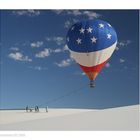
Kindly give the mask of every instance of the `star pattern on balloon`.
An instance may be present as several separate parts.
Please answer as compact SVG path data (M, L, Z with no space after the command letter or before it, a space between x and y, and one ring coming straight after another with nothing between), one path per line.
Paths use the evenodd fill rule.
M87 33L93 33L93 28L89 27L87 29L81 28L79 29L79 33L84 35L85 34L85 30L87 30ZM94 44L97 42L97 37L96 36L92 36L94 37L90 38L93 45ZM82 44L82 40L83 39L79 38L77 39L76 40L76 41L78 45ZM99 28L106 28L103 26L106 26L102 23L98 24L99 26ZM109 32L107 35L107 39L111 39L112 36ZM75 29L74 25L71 29L73 31ZM106 24L110 27L113 27L109 24ZM69 42L69 37L67 37L67 41Z
M110 33L108 34L107 35L107 39L111 39L112 35Z
M77 41L77 44L81 44L82 42L80 41L83 41L79 38L75 41Z
M93 43L96 43L97 40L98 39L93 36L91 39L92 44Z
M80 31L80 33L84 34L85 29L83 28L82 28L78 31Z
M100 23L99 26L99 28L104 28L104 24Z
M88 29L87 27L87 32L90 33L92 33L92 29L93 30L90 26Z
M101 22L103 21L93 24L92 23L87 25L83 23L84 24L76 24L71 27L69 31L69 33L66 39L67 43L69 43L70 46L73 46L74 50L78 49L78 51L82 51L86 50L86 48L90 50L96 50L98 43L99 43L102 48L106 43L106 46L108 46L113 43L115 38L112 36L114 36L112 31L114 30L110 24L105 22ZM79 47L76 47L77 46Z
M73 31L75 27L73 26L71 29L71 31Z

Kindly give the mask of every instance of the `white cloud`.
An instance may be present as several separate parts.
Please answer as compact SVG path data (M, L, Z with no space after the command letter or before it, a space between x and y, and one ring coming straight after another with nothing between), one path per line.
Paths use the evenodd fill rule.
M87 75L85 74L87 73L83 72L78 71L74 73L74 75L83 76Z
M64 46L63 50L66 51L70 50L69 49L67 45L64 45Z
M62 61L58 63L56 62L55 64L59 67L66 67L71 65L72 59L68 58L69 59L63 60Z
M62 13L64 10L59 9L57 10L51 10L58 15Z
M31 62L33 60L31 59L27 56L24 56L22 53L18 52L14 52L16 53L11 53L7 56L10 56L8 57L17 61L26 61Z
M43 45L43 41L36 41L38 42L33 42L30 44L32 48L38 48L42 46Z
M10 50L15 51L19 51L19 48L15 47L11 47Z
M64 15L72 15L76 17L78 16L82 16L81 17L85 16L90 19L97 18L101 16L101 15L91 10L53 10L53 13L54 11L57 15L61 15L59 14Z
M49 41L47 42L52 41L52 37L46 37L46 39L45 37L46 41Z
M69 28L72 24L68 19L66 22L65 20L64 26L65 28Z
M62 48L55 48L57 49L46 48L42 51L39 52L35 54L35 57L42 58L50 56L52 54L62 53L66 51L68 51L68 47L66 45ZM72 59L72 58L71 57L71 59Z
M35 10L32 9L28 10L16 10L12 11L13 16L14 15L21 16L27 16L32 17L40 15L40 11L39 10Z
M54 37L53 39L57 44L58 45L62 45L64 42L64 38L62 37Z
M48 57L50 54L50 49L45 48L44 50L39 52L40 53L35 54L35 57L42 58Z
M125 61L125 60L121 58L119 59L120 63L124 63Z
M47 67L35 66L30 66L29 68L40 71L43 70L47 70Z
M125 40L127 41L122 41L118 43L120 47L121 46L126 46L130 44L132 42L129 40Z
M52 51L55 53L59 53L63 51L63 50L59 48Z
M95 12L88 10L90 11L83 11L83 13L81 14L85 15L90 19L92 19L100 17L101 15Z
M78 10L69 10L65 12L67 13L66 14L77 16L81 15L83 13Z
M63 48L59 48L52 50L51 48L51 52L55 53L59 53L64 52L69 50L67 45L63 45L65 46Z
M117 52L119 49L119 47L117 45L115 49Z
M76 19L68 19L70 20L66 20L64 24L64 27L67 28L68 28L80 20Z
M83 11L79 10L67 10L60 13L61 14L68 15L72 15L75 17L65 21L64 26L66 28L68 28L74 24L80 20L76 18L79 17L83 18L81 19L85 18L92 19L100 17L101 15L97 13L90 10L81 10Z
M87 74L84 72L81 73L82 77L83 76Z
M108 63L106 63L105 67L107 68L111 67L111 65L108 61Z
M93 19L101 17L101 15L91 10L51 10L58 15L62 15L66 16L70 15L74 17L73 18L67 19L64 24L64 28L68 28L74 24L79 21L79 18L86 19Z
M39 70L39 71L43 69L41 68L43 67L38 66L34 67L36 69L34 70Z
M72 10L74 11L70 13L75 16L80 16L78 15L84 16L84 15L90 19L97 18L101 16L101 15L97 13L90 10L82 10L84 11L76 10Z
M132 42L131 40L123 40L119 42L118 41L116 49L117 51L121 48L129 46Z
M46 37L46 41L49 42L54 42L58 45L63 45L65 43L64 38L65 37L58 36L56 37Z

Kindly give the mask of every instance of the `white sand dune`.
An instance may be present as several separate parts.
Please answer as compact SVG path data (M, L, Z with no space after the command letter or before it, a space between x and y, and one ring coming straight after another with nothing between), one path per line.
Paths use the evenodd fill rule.
M23 110L10 110L0 111L0 130L38 130L36 131L43 130L139 130L139 105L132 105L134 106L130 106L115 108L101 110L91 109L49 109L48 113L45 112L45 109L41 109L39 113L31 112L33 113L27 113Z

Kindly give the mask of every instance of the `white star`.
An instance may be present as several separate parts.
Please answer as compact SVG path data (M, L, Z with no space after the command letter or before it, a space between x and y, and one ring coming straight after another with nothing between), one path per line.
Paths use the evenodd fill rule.
M91 39L92 43L96 43L97 40L98 39L93 36Z
M109 27L113 27L109 24L108 25Z
M85 29L82 28L78 31L81 31L79 32L84 34Z
M73 31L75 27L73 26L71 29L71 31Z
M107 33L107 39L111 39L112 34L111 36L110 32L108 35Z
M81 39L79 38L75 41L77 41L77 44L81 44Z
M102 24L99 24L100 29L101 28L104 28L104 24L100 23Z
M94 30L90 27L87 29L88 33L92 33L92 30Z

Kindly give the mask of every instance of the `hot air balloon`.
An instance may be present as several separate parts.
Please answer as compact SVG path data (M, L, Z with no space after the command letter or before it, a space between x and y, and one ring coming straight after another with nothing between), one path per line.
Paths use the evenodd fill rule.
M110 58L115 49L117 42L117 36L116 32L112 26L108 23L102 20L84 20L86 21L77 22L76 24L72 25L68 31L66 38L67 45L71 54L71 55L75 61L79 64L81 68L86 74L90 80L90 87L94 87L95 85L94 83L95 79L101 70L103 68Z

